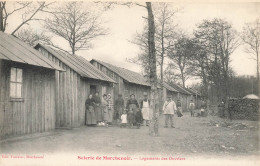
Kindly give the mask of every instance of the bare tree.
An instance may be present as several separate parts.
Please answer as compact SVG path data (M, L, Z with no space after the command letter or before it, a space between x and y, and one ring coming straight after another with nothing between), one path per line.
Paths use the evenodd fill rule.
M149 63L150 68L149 69L150 73L149 77L151 85L151 104L153 111L153 116L152 121L149 126L150 126L150 135L158 136L159 134L159 105L158 101L157 82L156 62L156 58L155 39L155 28L154 17L153 13L152 6L151 2L146 2L146 6L148 14L148 37Z
M243 31L241 37L246 46L245 51L250 54L254 56L253 57L252 59L256 61L256 66L257 66L256 70L257 78L258 85L260 85L259 75L259 67L260 59L259 61L260 47L260 19L258 19L253 22L249 23L248 23L244 26ZM259 93L259 90L258 91Z
M159 101L160 108L158 109L162 110L163 102L163 96L164 96L162 88L164 79L164 74L165 60L167 57L168 52L173 48L174 42L176 39L176 34L175 29L177 25L175 20L174 19L178 10L173 8L169 3L153 3L153 7L155 23L155 38L156 60L156 66L159 67L158 74L160 78L159 80L159 84L161 87L159 94L160 94ZM141 64L141 65L146 73L147 72L149 67L149 63L146 63L148 58L148 48L147 37L148 29L146 25L141 33L137 33L135 39L135 40L131 42L139 46L142 51L138 56L132 59L128 60L129 61L135 63Z
M157 85L157 74L156 63L157 59L156 58L155 37L155 21L151 2L146 2L145 4L135 3L129 2L131 3L125 3L109 2L109 3L105 5L107 9L113 8L114 5L124 5L129 7L133 5L136 5L142 7L146 9L148 13L148 17L146 18L145 18L148 22L146 37L144 36L146 40L142 40L146 45L146 49L147 53L145 58L143 59L150 65L146 68L147 70L147 75L149 79L148 79L151 84L151 95L150 108L152 108L153 112L153 117L150 124L149 125L149 134L152 136L158 136L159 134L159 109Z
M173 67L170 65L172 64L168 64L164 71L164 81L169 84L174 83L180 84L179 83L180 78L179 76L176 72L175 68L174 70Z
M46 32L42 32L38 33L35 31L30 27L27 27L29 28L19 30L15 36L17 37L23 41L31 46L33 46L38 43L40 42L42 43L46 43L46 44L50 42L51 38L44 33Z
M172 62L169 67L176 69L181 72L179 76L182 81L182 86L185 87L185 84L186 80L192 76L195 70L195 68L191 62L192 61L194 60L192 59L193 53L193 44L192 40L184 36L183 36L179 38L175 44L174 48L168 54L168 55Z
M42 2L11 2L1 1L0 4L0 31L5 31L8 25L8 21L11 15L12 15L15 13L22 12L21 17L22 22L10 33L13 35L22 27L32 21L40 20L41 19L36 17L37 13L43 12L47 12L48 9L50 5L51 5L55 2L48 2L50 3ZM15 7L10 7L12 5Z
M229 93L229 78L230 60L230 56L239 45L239 41L237 37L237 33L232 27L230 23L222 19L216 19L210 20L205 20L200 24L198 25L197 29L194 33L196 38L202 46L206 52L207 58L208 75L208 79L210 79L218 86L221 91L222 98L227 100Z
M71 50L72 54L79 50L89 49L91 46L91 41L96 38L107 34L107 30L102 26L102 22L100 18L100 14L93 13L85 8L84 7L83 2L69 2L62 6L57 9L58 13L54 13L52 18L46 19L45 24L46 29L64 39L69 43Z

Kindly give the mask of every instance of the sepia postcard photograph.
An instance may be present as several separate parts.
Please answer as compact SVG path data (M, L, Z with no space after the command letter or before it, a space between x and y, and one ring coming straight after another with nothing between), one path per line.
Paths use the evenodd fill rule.
M259 126L260 106L260 0L210 0L130 1L95 1L91 0L79 1L8 1L0 0L0 166L91 165L192 165L229 165L256 166L260 164Z

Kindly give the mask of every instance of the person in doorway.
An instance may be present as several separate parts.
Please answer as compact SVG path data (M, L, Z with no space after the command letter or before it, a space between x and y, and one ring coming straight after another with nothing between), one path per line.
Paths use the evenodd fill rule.
M108 112L108 107L107 96L105 93L103 96L102 105L103 119L104 122L106 126L108 125L108 121L109 117Z
M128 111L128 115L130 112L133 113L133 124L135 124L135 115L137 111L138 108L139 110L139 105L136 99L135 100L135 96L133 93L130 97L130 98L127 102L127 103L126 107ZM128 116L131 117L132 117L132 115Z
M94 100L91 93L88 97L88 98L85 103L86 115L86 125L90 125L93 126L97 124L96 117L95 108L94 110L95 104Z
M194 114L195 104L191 98L191 101L189 105L189 109L191 114L191 117L194 117Z
M122 94L118 94L118 98L115 102L115 106L114 119L118 121L119 119L120 121L120 118L123 112L124 108L124 99L122 98Z
M150 122L151 118L150 120L150 100L148 99L148 95L145 91L144 95L144 99L140 102L140 109L142 110L142 114L144 121L144 125L148 126Z
M174 126L173 120L174 112L177 110L175 102L171 99L171 96L168 96L166 101L165 102L163 106L163 113L165 116L165 126L163 127L168 128L168 123L170 119L171 126L172 128L176 128Z
M110 94L107 95L108 110L108 124L111 125L112 125L113 119L114 107L112 98Z
M93 98L93 99L95 103L95 107L94 108L96 113L96 117L97 123L99 123L103 121L103 114L101 106L101 100L99 96L99 92L96 92Z

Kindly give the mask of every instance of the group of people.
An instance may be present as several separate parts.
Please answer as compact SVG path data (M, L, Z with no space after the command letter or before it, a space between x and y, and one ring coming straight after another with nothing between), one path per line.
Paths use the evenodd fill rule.
M109 124L112 124L113 118L113 102L112 98L110 94L106 95L105 93L103 96L103 100L100 99L99 94L97 91L94 96L91 93L88 97L88 98L85 103L86 114L86 125L94 126L102 122L106 122L107 126Z
M98 91L93 97L91 93L85 103L86 113L86 125L95 126L100 124L106 126L112 125L113 122L117 124L120 123L120 127L124 127L128 126L131 127L135 126L139 129L141 125L148 126L153 115L152 114L153 112L150 107L150 101L146 92L143 95L143 99L139 103L136 99L134 94L130 95L129 101L128 99L125 106L124 99L120 93L114 104L112 98L110 94L106 95L105 93L103 96L103 100L100 99ZM163 113L165 116L165 129L169 126L170 121L170 127L174 128L173 118L175 113L176 113L178 117L182 117L182 108L181 101L178 99L176 103L172 100L171 96L168 96L163 106ZM194 115L195 104L192 99L189 106L192 118Z
M106 95L105 93L103 96L103 100L100 99L99 94L97 91L94 96L91 93L88 97L88 98L85 103L86 113L86 125L92 126L101 125L107 126L112 125L113 122L118 123L122 122L121 123L121 127L129 125L130 127L137 126L139 129L144 120L146 126L148 126L151 118L150 104L150 100L148 98L148 94L144 92L144 97L140 103L140 106L135 98L135 96L133 93L130 97L130 98L125 105L124 99L123 99L121 94L119 94L117 99L116 100L113 104L113 100L110 94Z

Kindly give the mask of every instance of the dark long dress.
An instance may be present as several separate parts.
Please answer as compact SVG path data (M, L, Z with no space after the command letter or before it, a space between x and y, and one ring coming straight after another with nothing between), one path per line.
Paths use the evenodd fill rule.
M86 125L88 125L97 124L96 117L96 115L94 107L95 104L93 98L91 99L87 99L85 103L86 113Z
M124 101L122 97L119 97L115 102L115 110L114 115L115 113L115 119L120 119L124 108Z
M135 115L137 111L137 110L139 107L139 105L136 99L129 99L127 102L128 116L128 121L133 121L134 125L135 123ZM132 118L134 119L129 119ZM134 115L131 115L132 114Z
M101 100L99 96L94 96L93 99L95 103L94 107L96 115L96 120L99 122L103 121L103 113L101 107Z

